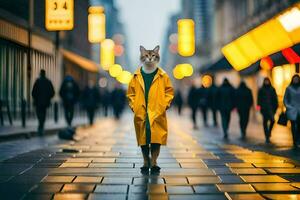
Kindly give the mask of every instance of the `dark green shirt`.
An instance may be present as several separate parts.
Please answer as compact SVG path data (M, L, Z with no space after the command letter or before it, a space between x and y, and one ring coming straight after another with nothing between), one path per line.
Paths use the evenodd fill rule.
M146 105L146 109L147 108L148 102L148 97L151 85L154 78L158 70L158 67L154 72L150 73L145 73L141 67L141 72L144 82L145 93L144 93ZM149 144L151 141L151 133L150 124L148 116L148 112L147 114L146 121L146 144Z

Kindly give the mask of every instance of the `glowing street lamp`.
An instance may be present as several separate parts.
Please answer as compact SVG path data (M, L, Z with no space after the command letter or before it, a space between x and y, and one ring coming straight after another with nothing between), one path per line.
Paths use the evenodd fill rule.
M103 40L105 39L105 19L104 8L100 6L93 6L89 8L88 23L88 40L92 43L99 43Z
M181 56L185 56L185 57L194 55L195 49L195 40L194 21L191 19L181 19L177 21L178 27L178 52Z
M115 60L114 51L114 47L115 45L113 40L109 39L106 39L101 42L100 57L100 59L101 65L104 70L109 70L110 66L112 66L114 64Z

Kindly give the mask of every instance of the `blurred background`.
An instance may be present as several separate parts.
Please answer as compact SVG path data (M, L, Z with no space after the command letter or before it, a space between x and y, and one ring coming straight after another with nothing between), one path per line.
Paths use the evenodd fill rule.
M31 92L34 82L39 76L40 70L44 69L56 92L47 115L56 122L63 114L62 103L58 92L65 76L72 76L82 91L91 81L99 88L100 98L100 111L97 115L107 115L107 106L116 99L107 100L107 94L120 87L124 91L133 73L140 64L139 57L139 46L143 45L148 49L152 49L157 45L161 46L161 59L160 64L169 74L177 91L181 91L183 99L187 98L188 89L192 83L209 87L213 79L219 85L226 76L235 87L244 79L256 99L257 91L265 76L270 78L276 90L280 102L293 74L299 73L300 47L299 1L295 0L162 0L78 0L70 1L48 0L49 5L43 0L1 0L0 5L0 89L1 111L1 125L14 124L26 126L26 122L34 118L34 110ZM97 14L105 16L105 23L97 22L105 37L93 41L92 22L88 15ZM190 29L179 31L179 19L190 19ZM108 58L104 48L113 47L112 57ZM75 109L75 116L84 115L79 104ZM73 24L70 26L53 26L53 22L60 25ZM57 17L53 10L64 9L66 11L57 11ZM191 38L187 37L187 32L191 33ZM73 7L68 5L72 1ZM188 54L184 53L186 47ZM97 9L88 9L92 7Z

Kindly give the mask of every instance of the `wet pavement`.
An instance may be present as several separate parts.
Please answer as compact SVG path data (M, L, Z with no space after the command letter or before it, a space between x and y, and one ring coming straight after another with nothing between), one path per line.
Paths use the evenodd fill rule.
M256 138L251 136L248 142L232 139L225 141L221 139L220 131L212 128L193 131L192 126L187 117L179 117L170 112L169 125L170 129L168 145L162 148L158 163L161 168L161 173L156 175L143 175L139 172L143 162L140 151L136 144L131 115L127 115L119 122L109 119L100 121L92 127L78 129L78 142L54 143L39 149L28 152L6 160L0 163L0 199L89 199L118 199L172 199L206 199L249 199L253 200L260 199L300 199L300 163L290 158L295 154L291 152L283 156L279 156L281 147L288 148L288 144L272 145L273 150L267 152L262 150L269 148L263 144L261 135ZM253 151L253 147L261 144L262 151ZM237 136L237 132L232 130L232 138Z

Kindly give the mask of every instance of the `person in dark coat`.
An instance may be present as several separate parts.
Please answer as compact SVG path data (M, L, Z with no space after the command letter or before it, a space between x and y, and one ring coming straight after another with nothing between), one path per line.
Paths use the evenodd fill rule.
M216 128L218 125L217 116L218 100L217 98L218 88L215 84L214 81L213 81L211 86L208 89L208 107L211 109L212 113L213 120L213 124Z
M195 85L192 85L192 86L189 91L188 96L188 104L191 109L192 113L191 116L193 123L193 127L194 129L198 129L196 116L198 107L199 95L197 88L196 89Z
M270 142L271 132L274 125L274 116L278 107L278 101L276 92L274 88L272 87L271 82L269 78L265 78L263 82L263 86L259 89L258 95L258 99L257 101L260 108L261 113L263 117L263 124L266 141L268 143Z
M219 110L221 115L222 127L224 135L224 138L227 139L228 135L228 130L231 116L231 112L235 106L235 99L234 101L235 95L235 91L233 87L229 82L227 78L225 78L221 86L219 87L217 96L218 102L218 108Z
M44 132L44 125L46 117L46 111L50 104L51 99L53 98L55 93L54 88L51 82L47 77L46 79L46 74L45 70L42 69L40 72L40 76L35 82L32 91L32 95L34 102L35 107L36 109L36 113L38 120L39 123L38 128L38 132L40 136L42 136Z
M209 126L207 124L207 116L208 100L208 89L206 88L202 85L198 90L199 92L199 107L201 111L202 115L203 123L205 127Z
M82 93L81 99L83 107L86 110L90 125L93 125L94 121L95 112L98 107L100 100L100 96L99 89L94 85L95 84L91 81L90 80L88 86L86 86Z
M78 84L75 81L72 76L66 76L64 79L59 92L61 98L62 98L64 110L65 118L68 125L69 126L71 126L74 114L74 107L78 100L80 93Z
M298 147L297 146L300 142L300 76L297 74L292 77L292 79L291 83L287 88L285 92L284 99L284 104L286 108L286 112L287 118L291 121L291 125L293 140L294 147Z
M178 114L181 115L182 108L183 104L183 100L180 90L178 90L175 95L174 100L174 102L178 110Z
M110 99L111 99L110 97L111 95L108 89L105 88L101 90L101 101L102 107L104 110L104 116L107 117L108 115L108 111L110 104Z
M115 117L115 119L119 119L124 109L126 102L126 95L124 90L122 89L120 84L117 84L111 94L113 112Z
M242 139L245 139L246 135L246 130L249 120L249 118L250 110L253 104L253 98L251 90L246 86L245 82L242 81L239 86L236 90L236 97L235 95L236 106L238 113L239 117L239 121L241 132Z

